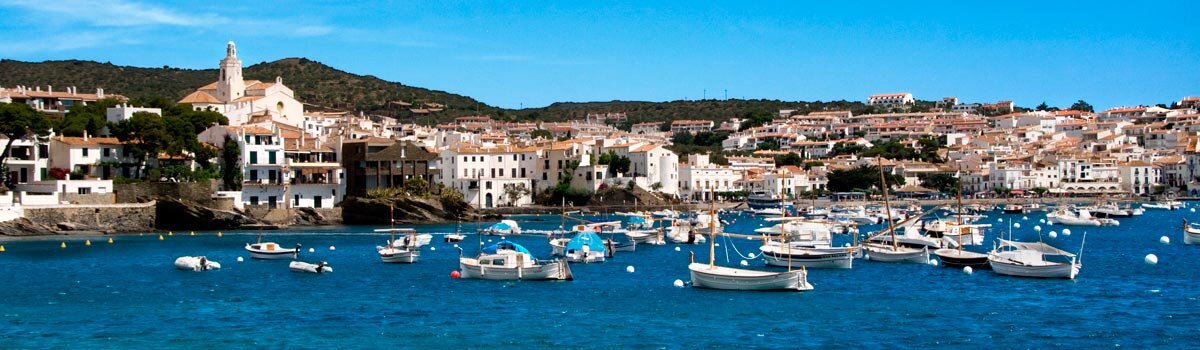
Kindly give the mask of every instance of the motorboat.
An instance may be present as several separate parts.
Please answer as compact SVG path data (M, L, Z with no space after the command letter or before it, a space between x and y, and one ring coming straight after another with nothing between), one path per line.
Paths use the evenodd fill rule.
M1013 214L1022 214L1027 213L1026 208L1020 204L1010 203L1005 205L1002 209L1004 213Z
M1088 209L1095 217L1102 218L1119 218L1130 217L1134 215L1130 210L1121 208L1115 203L1107 203L1105 204L1095 206Z
M991 224L966 224L946 219L938 219L930 221L924 221L921 225L924 230L925 235L932 238L940 238L945 237L961 243L963 245L979 245L983 244L983 229L991 226Z
M807 246L799 242L785 242L771 240L759 247L764 262L769 265L784 267L788 266L812 268L838 268L847 269L852 268L853 260L856 253L856 247L817 247Z
M1060 209L1047 214L1047 223L1074 226L1101 226L1105 223L1095 218L1091 217L1087 209L1081 209L1077 213L1067 209Z
M504 240L483 248L478 256L474 258L460 257L461 278L497 280L573 280L569 265L566 261L561 259L545 261L535 259L526 248L518 244Z
M1141 204L1141 208L1148 209L1173 210L1177 210L1185 207L1184 203L1172 200L1172 201L1149 202Z
M764 290L784 290L803 291L812 290L813 286L807 281L807 270L802 268L789 271L776 272L734 268L701 263L692 263L688 266L693 287L723 290L757 291Z
M587 231L578 232L578 233L565 244L562 256L569 262L576 262L589 263L604 262L606 258L611 256L612 251L609 246L609 242L601 238L598 234Z
M303 272L320 274L333 272L333 268L331 267L324 261L315 264L299 261L292 261L289 265L289 269L294 272Z
M251 244L247 243L245 248L250 254L253 259L273 260L286 259L296 259L302 245L297 244L292 248L283 248L278 244L274 242L260 242Z
M506 219L498 222L480 231L480 234L487 235L518 235L521 233L521 229L516 221Z
M661 229L651 229L647 230L629 230L625 232L626 236L635 242L641 244L658 245L662 245L666 243Z
M665 229L667 239L674 243L681 244L701 244L707 241L703 235L695 233L690 227L680 226L672 226Z
M754 215L762 217L779 217L783 215L783 210L776 208L764 208L762 209L754 209L752 212Z
M624 234L615 234L610 238L606 240L607 243L611 248L613 252L631 252L636 251L636 249L638 242L628 236L628 232Z
M209 260L204 256L183 256L175 259L175 267L180 270L203 271L220 269L221 265L217 262Z
M989 254L989 264L996 273L1010 276L1040 278L1056 278L1075 279L1082 266L1076 255L1040 242L1029 243L998 239L1000 245Z
M930 250L934 250L946 247L956 247L958 244L955 239L945 236L938 238L923 235L915 228L911 226L898 227L904 231L901 235L890 234L892 235L885 234L877 235L866 240L868 242L890 245L893 239L897 241L897 245L912 248L926 248Z
M377 252L384 263L416 263L420 255L420 248L412 247L400 247L386 246L384 247L377 247Z
M974 269L990 268L988 255L986 254L959 249L951 248L942 248L934 251L933 253L941 262L941 266L954 268L971 267Z
M768 192L756 191L747 196L746 203L749 208L754 209L780 208L786 205L781 197Z
M1184 219L1183 221L1184 239L1184 243L1189 245L1200 244L1200 225L1193 224Z
M465 235L459 234L455 233L457 234L448 234L444 236L444 242L449 243L456 243L461 242L465 239Z

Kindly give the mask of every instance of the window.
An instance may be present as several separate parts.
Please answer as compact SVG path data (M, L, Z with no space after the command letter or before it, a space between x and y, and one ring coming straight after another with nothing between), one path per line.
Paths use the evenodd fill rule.
M526 177L526 170L525 168L521 168L521 176L522 178Z
M491 188L492 190L492 182L490 181L486 181L485 184L485 188L490 190Z
M293 204L293 206L299 206L299 204L301 196L298 194L296 195L294 195Z
M518 156L517 154L513 154L513 160L516 161Z
M549 169L550 167L550 161L551 160L548 159L544 160L544 167L545 169Z
M496 177L496 170L497 169L493 168L489 170L491 170L491 177L494 178Z
M269 208L274 209L277 207L277 197L275 196L269 196L268 199L268 204Z
M84 195L92 193L91 192L91 188L87 187L81 187L77 189L78 193L79 194Z
M516 178L516 168L511 168L510 171L510 177Z
M105 157L111 157L111 149L106 147L102 149L102 156Z
M89 149L87 148L82 148L82 156L84 157L88 157L89 155Z
M503 157L501 156L497 156L497 162L503 162Z
M259 197L257 196L251 196L250 199L250 204L253 205L259 205Z
M276 170L269 170L268 173L268 177L269 181L273 183L277 181L277 174Z
M277 161L276 156L276 152L274 151L269 151L268 154L268 164L276 164Z
M251 151L249 152L250 160L249 164L257 164L258 160L257 151Z
M548 180L548 176L546 172L543 172L542 176L542 180Z
M251 170L250 173L250 180L253 181L258 181L258 170Z

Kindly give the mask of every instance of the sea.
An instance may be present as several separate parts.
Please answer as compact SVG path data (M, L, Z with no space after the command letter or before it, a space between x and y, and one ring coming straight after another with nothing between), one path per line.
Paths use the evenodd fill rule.
M1197 348L1200 344L1200 246L1183 245L1181 219L1200 221L1200 215L1188 209L1175 211L1152 210L1109 227L1066 227L1042 223L1046 213L1012 214L988 212L987 248L1001 234L1024 241L1041 241L1081 255L1083 268L1076 280L1045 280L1000 276L984 269L971 273L934 265L855 261L852 270L809 270L808 279L815 289L804 292L745 292L676 287L675 280L688 281L689 254L707 262L708 245L638 245L636 252L621 252L605 263L572 264L575 280L547 282L452 279L460 254L471 255L502 237L469 235L462 243L444 243L440 235L488 226L491 222L403 226L435 235L416 264L384 264L374 250L389 237L373 231L384 226L340 226L263 232L263 241L304 245L300 261L326 261L335 271L322 275L290 272L287 260L251 260L243 245L259 238L256 231L150 232L106 237L52 237L0 242L0 348L173 349L487 348L654 349L713 348L731 349L782 348ZM772 269L750 256L760 243L743 238L717 238L715 262L720 265ZM221 270L199 272L176 270L173 260L184 255L203 255L222 264ZM729 232L750 233L768 223L743 212L723 214ZM527 231L552 230L560 226L558 215L512 217ZM551 250L544 235L503 237L523 245L540 258L548 258ZM1155 254L1158 264L1145 263L1147 254ZM851 239L840 234L835 239L839 245ZM619 217L588 216L601 222ZM867 225L862 232L881 229Z

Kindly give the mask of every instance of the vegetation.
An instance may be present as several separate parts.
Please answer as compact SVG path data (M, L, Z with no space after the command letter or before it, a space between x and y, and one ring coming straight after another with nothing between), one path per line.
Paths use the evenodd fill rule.
M1079 100L1071 105L1069 109L1074 110L1090 112L1094 112L1093 106L1083 100Z
M0 155L8 155L14 141L31 136L43 136L48 135L50 122L45 115L32 109L28 105L18 103L0 104L0 133L8 139ZM8 171L0 171L1 189L11 188L15 179L10 179ZM0 169L7 169L7 157L0 156Z
M517 201L521 198L531 193L527 186L523 183L508 183L503 186L503 191L505 195L509 200L509 204L515 206Z
M631 160L627 157L623 155L619 155L614 151L610 151L602 154L597 158L596 164L605 165L609 165L609 173L613 174L630 172L631 164ZM574 167L569 167L572 173L578 165L578 162L574 162ZM568 174L569 177L574 175Z
M921 186L927 188L935 190L944 193L956 193L960 180L952 175L944 173L933 173L931 174L924 174L919 177L921 181Z
M785 155L778 155L774 157L774 159L776 166L803 166L803 160L796 152L790 152Z
M827 174L828 182L827 188L831 191L837 192L858 191L864 192L868 189L873 188L880 188L880 171L878 167L867 165L844 170L833 170ZM903 177L895 174L887 174L887 182L889 187L896 187L904 185L905 181Z
M673 135L671 145L666 147L670 150L676 153L679 157L684 158L691 154L711 153L717 153L722 151L722 142L727 139L730 133L725 131L717 132L709 132L705 131L694 134L688 133L680 133Z
M222 161L221 172L221 176L225 189L229 191L236 191L241 189L242 173L239 160L241 153L239 143L235 140L227 136L223 146L221 155Z

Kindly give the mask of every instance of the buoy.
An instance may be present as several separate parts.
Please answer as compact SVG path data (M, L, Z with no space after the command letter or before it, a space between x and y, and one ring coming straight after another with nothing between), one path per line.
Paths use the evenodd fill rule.
M168 234L168 236L173 236L173 232L171 231L169 231Z
M1168 236L1162 236L1159 241L1160 243L1165 244L1170 244L1170 240ZM0 251L2 251L2 247L0 247Z
M1042 224L1046 223L1046 220L1045 219L1041 219L1040 218L1039 223L1044 223Z
M864 260L868 260L869 262L870 258L869 254L864 254L863 257Z
M90 240L85 240L85 246L91 246Z
M500 240L504 240L507 238L504 236L499 237L502 239Z
M60 248L61 248L65 249L67 246L65 242L61 242L60 244Z
M158 238L160 241L164 240L164 237L160 234L158 237Z
M972 274L973 274L973 268L969 266L965 266L963 269L963 272L969 275Z
M630 265L626 267L626 271L629 273L634 273L635 271L635 270L634 266Z
M217 234L217 238L218 236L219 238L223 236L223 233L219 231Z
M436 251L436 247L431 247L430 250L432 251Z
M113 244L113 238L109 237L107 241L108 244Z
M997 221L1001 223L1005 222L1004 221L1004 219L1002 218L998 218L998 220Z
M932 266L938 266L939 263L938 262L936 259L929 259L928 264Z
M1066 228L1062 230L1062 234L1065 236L1070 236L1071 234L1071 230Z
M1022 219L1024 221L1026 221L1030 219L1026 216L1023 216Z
M1013 227L1019 229L1021 227L1020 223L1015 223L1014 222Z
M237 257L236 261L239 262L243 262L244 260L244 258L240 256L238 257Z
M1052 231L1049 233L1049 237L1053 239L1053 238L1057 238L1058 234L1056 232Z
M309 253L313 253L315 252L315 248L310 247L309 251L308 249Z
M683 281L679 279L676 279L673 284L674 286L679 288L683 288L685 285Z
M195 232L194 231L190 231L189 235L191 236L195 236Z
M0 245L0 252L4 252L5 250L4 246L2 245Z
M1191 208L1190 211L1194 213L1195 211L1196 213L1196 209L1195 208Z
M748 257L752 259L756 258L756 254L754 253L749 253Z
M716 247L719 247L720 245L720 243L714 243L715 248Z
M679 247L675 247L675 251L679 252L680 250L681 252L681 248Z
M1040 225L1035 225L1034 228L1034 230L1039 232L1043 230L1042 229Z
M458 248L459 248L459 246L456 242L454 245L453 243L453 247Z
M1158 259L1156 255L1154 254L1149 254L1145 256L1145 263L1149 265L1155 265L1158 263Z
M742 266L748 266L749 264L747 260L741 260L739 264Z
M336 247L331 245L329 248L330 251L335 251L336 249Z
M450 277L453 279L458 279L461 277L461 273L459 271L455 270L450 273Z

